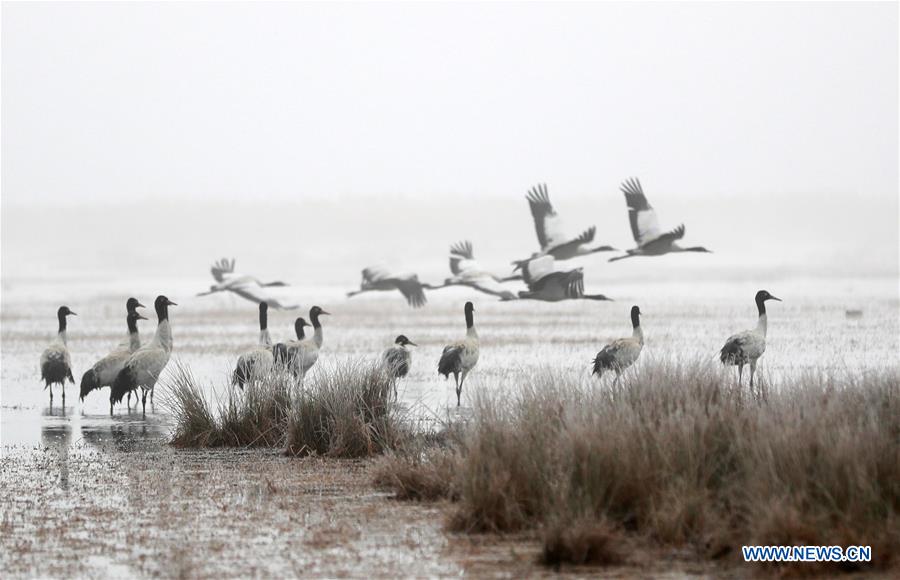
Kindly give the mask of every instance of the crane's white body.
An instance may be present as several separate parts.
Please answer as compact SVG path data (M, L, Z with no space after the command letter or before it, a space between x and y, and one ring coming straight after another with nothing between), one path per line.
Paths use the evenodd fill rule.
M260 331L257 345L247 350L239 356L237 363L237 369L245 369L249 371L249 378L259 378L270 372L274 364L274 356L272 350L272 341L268 329L265 329Z
M231 292L255 303L266 302L271 306L277 309L297 309L299 305L285 303L266 288L288 286L283 282L277 282L264 283L252 276L234 273L234 260L223 259L211 266L211 272L216 282L209 291L198 294L199 297L219 292Z
M125 364L133 353L139 349L141 345L139 331L129 332L127 341L122 343L104 357L99 360L93 365L92 370L96 373L100 387L111 386L119 372L123 369Z
M516 295L502 285L501 278L485 270L475 258L471 242L465 241L452 245L450 252L449 264L452 276L446 279L444 285L449 286L457 285L466 286L487 294L499 297L503 300L512 300L517 299Z
M584 256L598 252L615 249L607 246L593 248L588 246L595 239L596 227L592 226L580 234L574 237L567 233L559 216L550 202L546 184L541 184L531 189L526 196L533 219L536 233L541 250L533 257L544 256L550 256L557 260L565 260L580 256Z

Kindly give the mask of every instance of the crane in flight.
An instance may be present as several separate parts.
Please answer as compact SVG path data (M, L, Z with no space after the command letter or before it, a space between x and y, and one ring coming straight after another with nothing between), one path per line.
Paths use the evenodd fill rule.
M243 298L255 303L267 302L271 308L288 310L299 308L298 304L286 304L271 292L265 289L273 287L285 287L289 285L284 282L276 281L265 283L254 277L236 273L234 269L235 265L235 259L223 258L212 265L211 272L216 283L211 286L209 291L198 293L197 296L204 296L220 292L231 292Z

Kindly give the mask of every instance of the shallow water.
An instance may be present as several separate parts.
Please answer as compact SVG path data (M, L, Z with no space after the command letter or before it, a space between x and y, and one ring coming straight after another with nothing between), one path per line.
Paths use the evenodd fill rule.
M342 287L310 287L285 290L304 305L320 304L333 315L324 319L325 343L316 368L378 357L400 332L417 342L410 374L400 385L400 402L425 417L443 418L456 411L453 383L436 375L436 364L444 343L462 337L465 329L460 306L469 298L476 304L476 324L481 340L481 358L464 390L462 414L466 412L467 396L477 390L504 388L530 373L549 369L588 381L591 359L607 340L631 334L628 311L633 302L641 306L646 345L641 361L675 359L712 360L728 335L755 325L756 312L752 299L757 286L744 281L692 283L665 282L648 285L607 283L603 289L615 302L573 301L553 304L527 301L503 302L458 287L429 293L429 305L417 311L407 307L398 293L371 293L347 300ZM154 404L148 403L146 416L121 404L111 418L108 411L108 389L91 393L83 403L78 400L78 385L67 386L65 407L58 389L51 409L48 394L39 380L38 358L55 333L55 310L60 302L58 285L26 282L7 289L2 299L1 445L73 445L81 441L125 441L139 437L164 437L173 425L161 403L163 387L158 387ZM761 364L763 377L772 381L806 371L831 370L854 373L898 365L898 301L894 279L857 280L819 279L772 281L766 288L784 300L770 303L768 347ZM256 305L232 296L193 297L201 281L174 280L164 285L166 294L180 304L170 311L175 344L173 358L185 364L213 396L222 396L238 352L256 341ZM67 284L65 302L80 315L70 319L68 335L76 382L90 365L116 345L124 335L124 298L133 293L146 304L152 304L153 294L87 283ZM304 311L270 311L269 327L275 341L291 339L293 319ZM153 321L141 321L142 338L149 341L155 325ZM847 317L847 309L862 309L860 318Z

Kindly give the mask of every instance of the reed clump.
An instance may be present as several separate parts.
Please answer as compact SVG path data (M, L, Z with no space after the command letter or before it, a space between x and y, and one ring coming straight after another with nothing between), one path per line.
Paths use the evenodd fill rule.
M336 457L355 458L373 456L400 445L411 433L402 411L393 403L394 379L378 365L352 363L330 368L325 372L318 373L314 379L295 391L290 405L286 433L287 453L293 455L317 454Z
M900 548L900 391L896 369L859 375L811 373L768 386L764 396L754 396L737 386L732 375L708 363L667 363L648 361L617 385L547 372L526 379L510 392L484 390L475 400L473 417L456 447L436 451L439 457L396 458L393 477L378 475L403 497L429 497L404 490L443 462L442 473L451 474L454 503L448 520L451 530L474 532L506 532L525 529L540 529L545 539L543 562L550 564L616 561L603 539L624 531L664 544L691 547L703 558L739 557L741 545L872 545L874 567L891 567Z
M315 372L299 383L289 372L278 368L245 384L243 391L229 384L214 402L207 393L214 390L202 388L185 365L177 363L166 385L164 401L175 418L176 424L171 443L178 447L258 447L283 448L291 455L315 454L336 457L367 457L399 445L410 434L404 414L393 401L393 380L376 365L360 363L317 367Z

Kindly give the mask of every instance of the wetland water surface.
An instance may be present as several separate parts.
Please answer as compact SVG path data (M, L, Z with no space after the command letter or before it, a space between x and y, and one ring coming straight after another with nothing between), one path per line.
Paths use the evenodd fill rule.
M124 335L124 298L133 294L149 305L157 289L111 291L85 285L68 287L65 298L43 285L4 284L2 323L0 518L0 568L15 576L236 576L503 575L544 574L533 563L538 545L527 538L475 539L444 532L442 506L397 503L372 490L369 462L285 458L273 451L243 450L188 451L172 449L166 444L173 422L163 407L160 387L145 416L122 405L109 417L107 389L78 402L78 387L68 386L65 407L57 390L53 406L39 381L38 358L55 333L55 309L63 301L80 314L69 325L69 343L76 379ZM753 326L756 314L752 302L755 283L704 284L702 292L689 284L660 284L650 288L621 284L602 288L617 302L502 303L458 289L431 293L428 307L410 311L394 293L347 300L339 288L304 288L300 297L305 309L316 302L334 314L325 320L325 341L320 366L376 356L401 332L419 344L409 378L400 387L401 402L426 420L468 411L464 393L463 410L456 411L452 385L436 375L436 363L443 344L464 334L461 306L466 299L474 300L483 354L466 392L512 386L525 374L547 369L587 376L590 360L607 339L629 334L628 307L640 303L647 342L644 358L712 359L728 334ZM782 375L824 369L858 372L897 364L898 324L895 280L766 283L766 287L785 301L770 306L769 345L763 361L764 377L775 384ZM176 358L188 366L213 397L221 396L237 351L256 340L255 305L230 297L192 298L198 282L173 281L164 291L180 305L171 311ZM693 570L664 556L642 568L606 570L611 576L667 572L675 575L709 572L703 568ZM274 340L289 339L292 320L306 312L271 312L269 324ZM156 324L142 321L142 337L148 341ZM862 317L847 318L846 310L862 308Z

